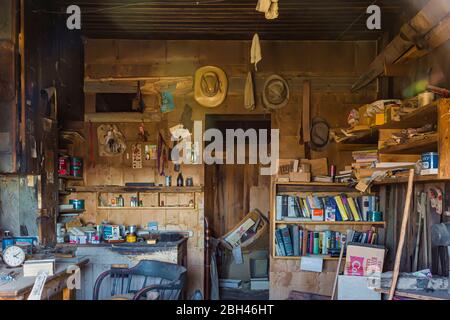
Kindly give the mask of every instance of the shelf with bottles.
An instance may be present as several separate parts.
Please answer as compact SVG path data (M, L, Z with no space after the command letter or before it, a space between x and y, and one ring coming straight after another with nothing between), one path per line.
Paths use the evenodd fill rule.
M197 209L196 202L196 193L194 192L172 193L156 192L127 192L123 193L109 192L97 192L97 209L100 210L193 210Z

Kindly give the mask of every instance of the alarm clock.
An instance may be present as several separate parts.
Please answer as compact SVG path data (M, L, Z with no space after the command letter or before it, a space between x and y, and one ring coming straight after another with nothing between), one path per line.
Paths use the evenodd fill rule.
M21 266L25 261L26 256L25 252L21 247L15 246L8 246L3 252L3 260L6 265L12 268L16 268Z

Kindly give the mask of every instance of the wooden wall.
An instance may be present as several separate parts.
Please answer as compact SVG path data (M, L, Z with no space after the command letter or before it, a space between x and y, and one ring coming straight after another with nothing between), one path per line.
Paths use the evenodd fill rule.
M257 109L252 113L243 108L243 92L246 75L251 68L249 60L251 42L247 41L147 41L86 39L85 44L85 78L94 79L193 76L197 68L206 65L214 65L223 68L227 74L230 84L229 94L223 105L214 109L203 108L194 101L192 93L175 97L176 110L164 117L161 125L169 127L179 124L184 107L187 103L193 110L192 120L201 120L204 124L206 115L214 114L219 115L266 114L272 120L272 127L281 129L280 154L282 158L304 158L304 147L298 143L298 134L302 104L302 85L305 78L312 82L312 116L321 116L327 119L332 127L345 125L348 111L363 104L373 101L377 98L376 86L372 86L356 94L350 94L349 87L375 57L376 47L375 42L308 42L262 41L263 61L259 64L256 76ZM299 272L287 264L273 262L271 268L271 298L285 298L291 289L325 293L332 283L312 282L310 275ZM87 183L122 183L135 177L140 180L153 179L154 175L150 169L144 172L134 173L112 160L100 160L95 168L87 168ZM286 78L290 86L291 100L287 107L279 111L270 113L261 106L261 91L266 78L275 72ZM208 200L211 195L207 188L205 214L209 217L226 212L226 218L231 225L241 217L249 206L246 202L236 203L233 199L239 198L232 195L215 209L210 205L218 205L212 199ZM314 155L319 156L328 155L333 163L343 168L343 159L348 159L349 154L338 152L336 146L330 146L328 152ZM205 175L203 167L196 167L192 172L197 184L204 184ZM224 175L229 179L238 174L242 180L241 168L225 168ZM85 109L91 111L93 98L92 94L86 94ZM194 262L190 258L190 264L202 265L203 258L199 250ZM305 276L307 280L298 282L293 279ZM137 125L129 125L128 130L137 130ZM254 198L262 196L253 189ZM265 188L267 203L269 207L269 195ZM321 277L330 278L330 273L324 273Z

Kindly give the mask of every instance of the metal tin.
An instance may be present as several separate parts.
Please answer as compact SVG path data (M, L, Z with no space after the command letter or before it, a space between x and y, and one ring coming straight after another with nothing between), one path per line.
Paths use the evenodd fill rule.
M422 154L422 167L424 170L437 169L438 169L439 161L439 157L438 153L432 152L428 152L430 153L426 153Z
M69 176L71 172L71 170L70 157L66 156L60 156L59 158L58 175L63 176Z
M193 187L194 185L193 179L192 177L188 177L186 180L186 186L189 187Z
M83 158L73 157L71 158L70 169L70 175L74 177L83 177Z
M74 210L84 210L85 208L85 200L72 199L74 200L69 200L69 204L73 205Z
M170 176L166 176L165 179L165 186L167 187L171 187L172 185L172 177Z

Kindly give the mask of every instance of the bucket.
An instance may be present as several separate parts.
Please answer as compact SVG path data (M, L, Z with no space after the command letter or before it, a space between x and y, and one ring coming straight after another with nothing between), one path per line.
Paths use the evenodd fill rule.
M73 157L71 158L70 175L73 177L77 177L82 178L83 176L83 159L78 157Z

